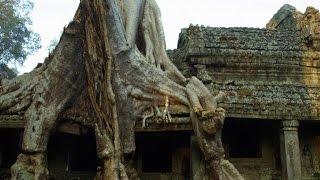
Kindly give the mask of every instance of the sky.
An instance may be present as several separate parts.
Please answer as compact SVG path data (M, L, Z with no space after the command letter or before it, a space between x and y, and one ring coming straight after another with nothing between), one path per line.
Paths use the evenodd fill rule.
M320 9L320 0L156 0L160 8L162 15L162 21L166 38L167 48L172 49L176 48L179 34L182 28L188 27L191 24L197 25L196 24L214 27L252 27L263 28L266 24L279 9L284 4L289 4L297 8L299 11L304 12L308 5ZM71 21L79 3L79 0L34 0L35 5L31 16L33 23L32 27L34 31L40 34L42 47L36 54L28 56L28 57L23 66L18 66L17 68L20 74L31 71L39 63L41 63L48 54L47 48L52 40L59 38L64 27Z

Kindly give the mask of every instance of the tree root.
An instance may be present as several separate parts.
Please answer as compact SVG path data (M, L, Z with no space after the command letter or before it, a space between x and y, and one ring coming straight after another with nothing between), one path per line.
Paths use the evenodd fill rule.
M11 167L12 176L11 179L14 180L20 180L24 179L33 180L42 180L49 179L49 172L46 167L47 167L46 153L37 153L35 154L22 154L18 155L16 163Z
M95 179L127 179L135 176L124 158L125 154L131 154L135 151L134 126L137 119L143 117L143 126L147 125L147 120L154 117L161 119L165 123L172 122L169 107L174 106L181 111L186 109L190 111L193 128L201 149L210 168L210 176L214 179L221 179L224 173L222 166L224 155L221 139L221 134L224 121L225 111L217 106L217 102L222 99L224 95L213 96L200 80L194 77L188 81L172 63L166 54L164 37L160 17L160 12L154 0L138 1L127 3L122 3L117 0L82 0L73 22L66 28L57 47L42 66L28 74L19 77L11 81L2 80L0 88L0 113L18 113L22 111L28 121L25 128L22 150L31 154L21 154L12 168L13 179L46 179L48 175L44 153L34 153L38 152L45 152L50 134L56 127L60 114L75 101L82 91L89 95L88 102L93 109L93 115L96 137L97 153L102 162L102 166ZM127 11L134 2L137 6L130 17ZM144 42L138 47L137 42ZM143 9L143 13L137 12Z

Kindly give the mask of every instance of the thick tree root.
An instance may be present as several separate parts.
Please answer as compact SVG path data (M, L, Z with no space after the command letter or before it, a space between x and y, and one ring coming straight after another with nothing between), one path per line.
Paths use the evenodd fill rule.
M220 164L220 165L222 168L223 174L222 179L225 180L244 180L244 179L239 172L234 166L235 165L231 164L228 160L223 160Z
M160 17L160 12L154 0L82 0L74 19L65 30L56 49L41 67L28 74L19 77L11 81L2 81L0 85L0 113L24 113L27 123L25 128L22 148L27 154L21 154L12 168L13 179L46 179L48 175L45 154L36 152L45 152L50 134L55 128L58 123L59 117L83 92L89 96L87 102L92 109L96 136L97 153L102 162L101 167L95 179L137 179L136 171L125 159L125 155L134 153L135 149L134 128L137 118L144 118L145 123L153 116L157 116L166 121L171 122L169 109L174 106L178 111L190 110L194 131L209 168L208 173L212 179L222 179L226 171L230 177L236 171L233 166L229 166L228 171L223 169L224 155L221 139L221 135L225 113L223 109L217 107L217 103L224 95L213 96L203 83L194 77L188 81L172 63L166 54L164 37Z
M47 163L46 154L44 153L37 153L35 154L22 154L18 155L16 163L11 167L12 176L11 179L14 180L44 180L49 179L49 172L47 168Z
M191 118L194 131L197 138L198 143L203 154L205 159L206 165L206 172L207 176L211 179L218 180L227 180L231 179L236 180L241 180L243 179L240 174L235 167L231 165L228 161L224 160L224 149L222 143L222 132L225 116L225 110L217 107L217 102L218 102L224 99L225 94L221 93L216 96L211 95L210 93L204 86L197 78L193 77L187 86L187 91L191 106L193 110L191 112Z

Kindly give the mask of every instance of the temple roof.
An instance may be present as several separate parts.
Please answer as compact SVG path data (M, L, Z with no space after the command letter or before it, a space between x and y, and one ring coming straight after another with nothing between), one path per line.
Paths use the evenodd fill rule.
M171 56L186 76L196 76L206 83L209 89L214 93L220 91L224 91L229 95L226 101L220 104L227 109L227 116L241 118L274 119L296 119L303 120L320 119L320 84L319 82L320 52L307 47L305 37L297 30L281 29L277 30L250 28L221 28L198 26L191 26L181 31L178 48Z
M201 48L226 49L248 50L283 51L300 51L302 47L303 39L299 37L298 31L292 30L281 31L275 30L264 29L254 28L238 27L230 28L208 27L200 26L202 27L192 27L192 26L187 29L183 29L181 33L179 42L186 42L186 40L181 38L188 37L188 41L189 45L194 46ZM179 44L180 49L184 44Z

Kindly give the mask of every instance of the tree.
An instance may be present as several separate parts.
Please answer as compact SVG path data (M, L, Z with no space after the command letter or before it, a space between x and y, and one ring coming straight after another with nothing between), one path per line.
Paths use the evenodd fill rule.
M28 0L0 0L0 63L17 63L22 64L25 60L27 56L33 53L40 48L40 36L32 31L30 27L32 23L29 16L30 12L33 7L33 3Z
M127 157L133 154L135 150L134 131L135 120L142 118L146 121L150 118L170 119L170 111L174 109L180 112L189 112L196 135L208 167L207 175L212 179L242 179L239 173L228 161L224 160L224 153L221 140L221 134L225 115L225 111L217 106L217 101L223 98L223 92L217 96L211 95L208 89L196 78L186 79L172 63L166 54L164 37L160 17L160 12L154 0L137 1L102 0L82 0L73 20L65 29L56 48L52 52L41 67L10 81L3 81L0 88L0 113L5 114L24 114L27 123L25 127L22 145L22 152L11 169L13 179L48 179L48 173L46 165L46 150L49 137L59 123L59 117L70 111L74 107L73 116L89 117L96 134L97 153L102 162L102 170L97 172L96 179L138 179L137 174Z
M53 51L57 45L59 41L57 40L59 39L55 38L51 40L49 46L48 44L47 49L49 53Z
M10 68L5 64L4 63L0 63L0 80L5 78L7 79L11 79L17 76L18 73L16 69Z

